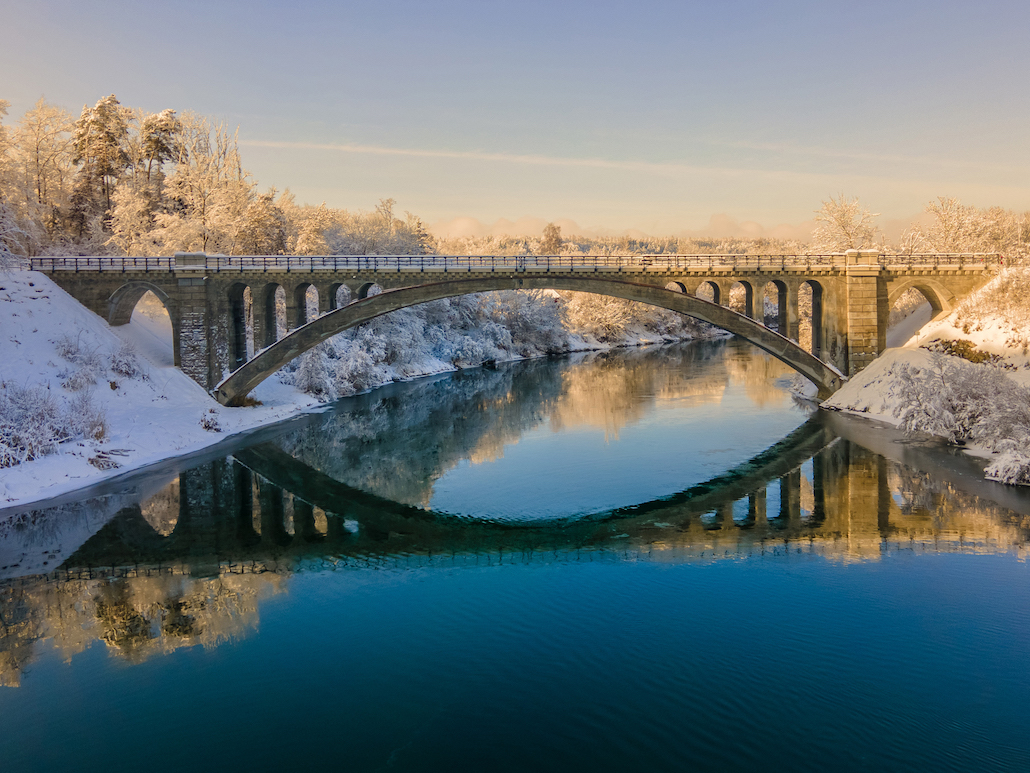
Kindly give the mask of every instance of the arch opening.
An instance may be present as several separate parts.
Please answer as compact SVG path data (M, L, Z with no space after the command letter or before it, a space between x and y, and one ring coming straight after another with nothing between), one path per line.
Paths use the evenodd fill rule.
M668 283L665 287L665 289L683 294L688 294L684 283L673 281Z
M820 357L824 348L823 343L824 315L823 308L823 289L820 283L814 280L808 280L801 284L798 291L799 323L799 334L798 341L801 346L816 357Z
M745 281L737 281L732 284L728 293L729 297L727 305L730 309L749 318L755 318L754 289L750 283Z
M887 326L887 347L902 347L929 322L942 311L941 304L935 293L926 290L918 286L912 285L890 300L890 307Z
M381 294L383 292L383 288L374 282L367 282L360 286L357 295L358 300Z
M278 284L271 284L266 287L265 300L266 346L270 346L285 336L288 330L286 296L284 288Z
M335 310L344 306L351 302L351 290L346 284L340 283L335 283L330 286L329 305L329 311Z
M783 335L787 336L787 289L785 283L779 280L771 280L764 285L761 295L762 319L766 327Z
M145 282L133 282L122 286L109 299L109 324L116 329L118 335L152 363L161 367L168 367L179 364L169 298L160 288Z
M230 326L229 337L231 361L239 367L254 355L254 337L252 293L250 287L238 282L229 288L229 301L230 309L229 322Z
M695 297L721 306L720 290L719 285L712 281L704 281L698 287L695 293Z
M294 308L292 318L287 321L290 329L301 327L319 316L319 297L317 288L311 283L302 283L294 288L293 296Z

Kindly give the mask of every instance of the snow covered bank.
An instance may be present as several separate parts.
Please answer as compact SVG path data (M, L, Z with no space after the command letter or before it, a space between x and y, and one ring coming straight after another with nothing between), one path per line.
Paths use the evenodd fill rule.
M170 327L163 338L160 323L137 314L125 328L112 328L39 273L18 271L0 275L0 389L5 394L27 390L52 402L59 413L67 414L88 395L89 404L104 418L105 428L99 439L87 437L57 442L53 453L0 470L0 507L53 497L126 471L204 448L231 434L276 421L316 404L316 399L271 379L256 395L263 405L240 409L226 409L216 403L201 387L171 365ZM126 339L137 347L138 375L127 376L117 370L119 353L124 356Z
M889 349L822 405L827 409L868 416L908 430L920 431L939 436L990 458L986 477L1008 483L1030 484L1030 366L1024 321L1030 295L1022 285L1030 285L1028 269L1013 269L1005 272L960 305L952 314L917 330L918 319L903 321L889 336L899 346Z

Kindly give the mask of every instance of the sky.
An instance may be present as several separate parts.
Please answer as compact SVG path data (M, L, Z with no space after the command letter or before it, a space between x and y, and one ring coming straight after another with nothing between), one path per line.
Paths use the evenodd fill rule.
M557 220L566 232L793 236L805 233L822 201L838 193L858 197L888 231L914 218L936 196L954 196L968 204L1030 210L1029 71L1030 2L885 2L659 1L345 1L147 2L143 0L0 0L0 98L11 101L10 124L42 97L76 114L112 92L125 106L198 112L238 129L243 161L261 187L289 188L299 201L365 211L385 197L446 233L533 229Z

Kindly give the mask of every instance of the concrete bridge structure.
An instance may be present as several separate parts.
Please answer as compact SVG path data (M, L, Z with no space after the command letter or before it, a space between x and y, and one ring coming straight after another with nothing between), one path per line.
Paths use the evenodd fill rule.
M548 289L592 292L660 306L708 322L756 344L813 381L824 398L885 350L889 307L911 287L921 291L936 315L948 313L960 298L983 285L1000 262L998 255L893 255L853 250L839 255L449 256L230 257L178 252L173 258L34 258L31 268L48 273L58 285L113 326L129 323L135 304L150 290L162 301L171 318L175 364L227 405L238 404L257 384L296 357L332 335L388 312L434 300L471 293L515 289ZM812 313L809 351L799 346L799 297L803 290L810 293ZM727 309L731 289L738 282L745 292L743 314ZM766 326L763 312L765 293L774 292L777 311L773 323ZM711 301L696 297L703 291Z

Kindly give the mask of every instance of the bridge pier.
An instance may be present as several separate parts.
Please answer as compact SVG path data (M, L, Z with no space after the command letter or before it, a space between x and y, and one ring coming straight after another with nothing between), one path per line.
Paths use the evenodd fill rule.
M847 375L851 376L863 369L886 349L886 334L889 312L887 287L878 261L879 255L878 250L848 250L846 254L847 322Z

